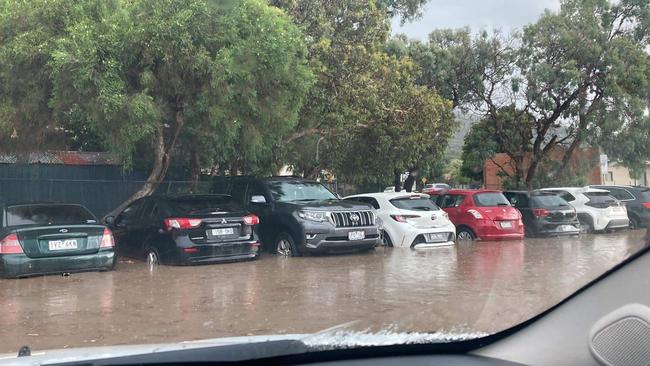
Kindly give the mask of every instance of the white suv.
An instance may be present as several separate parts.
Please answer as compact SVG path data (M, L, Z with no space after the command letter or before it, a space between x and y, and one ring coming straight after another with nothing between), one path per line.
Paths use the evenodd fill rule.
M557 194L568 202L576 209L577 215L584 232L598 232L629 227L629 221L626 208L606 190L587 187L562 187L560 188L545 188L541 191L549 191Z
M455 227L448 217L447 213L438 207L427 194L401 192L397 193L383 193L370 193L350 196L343 199L372 204L377 219L377 223L381 228L385 246L408 247L416 249L451 245L455 244L456 234Z

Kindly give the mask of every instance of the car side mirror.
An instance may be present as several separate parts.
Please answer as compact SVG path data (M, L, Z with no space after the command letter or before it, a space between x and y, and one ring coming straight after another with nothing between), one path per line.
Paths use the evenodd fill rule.
M115 217L111 215L105 217L104 222L105 220L106 225L110 226L114 226L115 224Z
M253 195L250 200L250 203L255 204L265 204L267 203L266 198L262 195Z

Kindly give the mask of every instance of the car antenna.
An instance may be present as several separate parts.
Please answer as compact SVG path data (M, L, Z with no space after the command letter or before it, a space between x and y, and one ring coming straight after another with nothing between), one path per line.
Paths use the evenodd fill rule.
M25 345L19 349L19 351L17 357L24 357L31 356L31 350L29 346Z

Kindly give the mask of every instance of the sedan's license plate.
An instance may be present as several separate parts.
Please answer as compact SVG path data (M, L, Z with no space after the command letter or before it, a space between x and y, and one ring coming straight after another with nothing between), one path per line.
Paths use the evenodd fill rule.
M501 228L511 228L513 227L512 222L508 221L502 221L501 223L500 221Z
M361 240L365 239L365 232L363 231L352 231L348 233L348 239L351 240Z
M75 239L69 239L65 240L53 240L48 242L49 251L50 250L56 250L77 249L78 247L77 240Z
M234 229L232 228L224 228L220 229L212 229L211 233L212 233L213 236L217 236L232 235L234 234Z

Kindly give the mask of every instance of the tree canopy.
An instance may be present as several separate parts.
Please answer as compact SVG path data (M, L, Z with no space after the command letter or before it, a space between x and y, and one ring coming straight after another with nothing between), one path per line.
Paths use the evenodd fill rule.
M600 146L631 166L649 158L647 149L620 149L620 144L631 139L638 139L634 146L642 146L643 136L647 136L647 126L643 117L647 112L649 97L650 64L647 51L649 32L648 23L650 5L647 1L627 0L611 3L605 0L563 0L559 12L546 11L538 21L525 27L523 32L510 35L482 32L472 37L468 30L439 30L432 33L427 44L413 42L407 45L407 52L421 67L420 82L437 89L457 107L468 109L484 117L496 139L501 141L500 148L512 158L519 167L515 177L530 188L534 186L539 167L554 149L564 149L564 156L553 175L561 176L576 149L587 144ZM529 136L529 144L521 142L521 136ZM530 156L530 162L522 165L524 155ZM510 113L502 113L506 107Z

